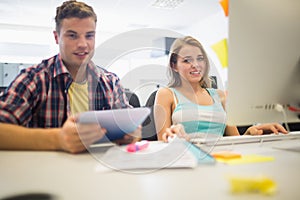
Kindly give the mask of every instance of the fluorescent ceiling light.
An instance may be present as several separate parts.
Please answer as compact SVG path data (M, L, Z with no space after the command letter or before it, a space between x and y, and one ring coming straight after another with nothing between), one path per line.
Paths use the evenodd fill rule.
M179 5L185 0L156 0L152 5L153 7L167 9L173 9L177 7L179 6L177 5Z

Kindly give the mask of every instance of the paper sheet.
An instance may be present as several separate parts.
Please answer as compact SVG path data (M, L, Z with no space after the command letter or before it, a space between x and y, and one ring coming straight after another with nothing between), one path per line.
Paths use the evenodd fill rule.
M156 142L150 142L149 147L144 150L132 153L126 152L125 147L116 146L109 149L100 159L107 165L116 170L141 169L150 169L173 168L193 168L203 161L203 163L214 163L214 159L211 157L205 157L206 152L201 152L201 150L193 146L192 148L187 142L175 141L170 143Z

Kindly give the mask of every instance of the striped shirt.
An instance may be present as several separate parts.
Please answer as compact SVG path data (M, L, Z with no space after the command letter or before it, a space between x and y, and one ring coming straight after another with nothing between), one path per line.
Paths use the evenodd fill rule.
M54 127L61 127L70 114L70 103L68 94L68 90L73 80L70 73L64 65L61 58L60 54L50 58L51 59L44 60L39 64L22 70L20 74L16 78L9 86L5 93L0 98L0 122L4 122L22 125L22 126L47 128ZM104 110L130 107L123 88L120 84L119 78L114 74L90 62L87 66L87 71L89 110Z
M212 88L207 88L208 92L213 99L214 103L211 105L199 105L192 102L188 99L182 94L174 88L171 88L174 94L177 98L177 104L172 115L172 123L177 124L179 123L183 125L186 133L191 134L198 134L196 133L204 134L208 134L206 133L212 134L223 135L226 125L226 113L223 108L218 94L216 90Z

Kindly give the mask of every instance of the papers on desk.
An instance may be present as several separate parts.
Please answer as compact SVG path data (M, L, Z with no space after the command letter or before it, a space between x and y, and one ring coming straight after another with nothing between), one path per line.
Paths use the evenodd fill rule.
M185 141L180 139L170 142L172 143L154 142L150 142L149 147L144 150L132 153L126 151L125 147L116 146L111 148L101 157L101 161L107 166L116 170L148 169L176 168L193 168L200 164L211 164L215 163L215 159L197 147Z

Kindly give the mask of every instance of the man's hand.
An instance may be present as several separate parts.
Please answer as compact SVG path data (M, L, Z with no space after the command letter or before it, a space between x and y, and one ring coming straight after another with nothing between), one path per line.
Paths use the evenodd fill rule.
M125 136L121 139L119 139L112 142L114 142L119 145L125 144L134 143L141 140L142 136L142 128L140 125L134 132L124 135Z
M58 135L60 145L62 150L72 153L77 153L85 151L88 146L99 140L103 137L106 132L106 129L102 128L99 124L80 124L76 122L76 117L72 116L71 115L66 121L61 129L59 136Z

